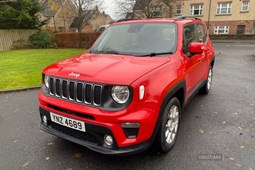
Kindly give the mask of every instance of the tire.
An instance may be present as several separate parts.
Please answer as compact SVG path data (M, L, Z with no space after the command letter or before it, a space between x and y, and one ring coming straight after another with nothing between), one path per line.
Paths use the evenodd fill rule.
M199 94L207 95L211 89L212 85L213 73L213 68L211 65L210 67L207 78L206 84L201 88L199 92L201 93Z
M179 124L180 118L181 108L179 100L175 97L171 99L166 106L163 114L160 118L160 124L156 140L156 146L158 151L162 153L166 153L170 151L173 147L175 143L177 137Z

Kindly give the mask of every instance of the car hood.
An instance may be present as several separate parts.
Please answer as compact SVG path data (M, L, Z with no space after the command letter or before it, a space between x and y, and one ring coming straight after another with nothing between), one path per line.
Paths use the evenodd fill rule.
M169 62L170 58L165 56L166 57L140 57L119 55L109 54L92 54L87 53L56 63L48 67L44 70L44 74L71 79L75 79L83 81L99 83L110 84L129 85L137 79L156 68L168 62Z

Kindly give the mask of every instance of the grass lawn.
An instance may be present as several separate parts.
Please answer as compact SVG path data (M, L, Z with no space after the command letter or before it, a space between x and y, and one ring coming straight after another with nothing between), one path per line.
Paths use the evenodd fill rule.
M23 88L37 86L41 85L41 74L43 69L47 66L58 61L83 53L86 49L31 49L27 50L18 50L6 51L0 52L0 90L7 90L19 88Z

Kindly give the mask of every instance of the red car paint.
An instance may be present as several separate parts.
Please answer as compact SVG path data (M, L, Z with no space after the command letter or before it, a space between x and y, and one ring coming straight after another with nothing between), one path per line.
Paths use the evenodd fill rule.
M191 57L188 57L183 51L183 25L192 23L201 24L205 27L204 22L190 18L185 20L163 19L140 20L121 22L113 24L112 26L116 25L138 23L175 23L177 26L178 33L176 53L167 56L153 57L138 57L125 55L116 57L116 54L96 54L86 53L54 64L44 69L43 74L56 77L103 84L118 85L127 85L131 87L133 91L132 100L128 106L122 110L112 111L71 102L45 95L41 91L39 95L40 107L41 108L51 112L88 123L106 127L112 132L118 148L133 146L144 143L152 138L160 110L164 99L167 93L180 82L185 82L185 86L184 101L181 103L183 108L186 104L198 85L207 79L208 72L215 55L210 39L207 32L207 39L205 43L191 43L190 48L193 52L199 52ZM126 137L121 126L122 122L136 122L140 123L140 128L137 137L130 139ZM92 115L94 120L88 119L73 115L48 107L48 105L52 105L83 114ZM145 88L144 98L140 101L139 97L139 88L142 84ZM79 77L70 77L69 73L79 73Z

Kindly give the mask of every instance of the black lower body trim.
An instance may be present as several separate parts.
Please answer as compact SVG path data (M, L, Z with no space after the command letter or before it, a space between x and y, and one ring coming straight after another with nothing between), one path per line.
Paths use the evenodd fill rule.
M86 132L79 132L79 131L68 128L50 121L50 115L49 111L40 108L40 113L42 118L42 115L46 115L48 120L47 126L43 123L42 122L40 127L43 131L70 141L81 145L86 147L92 150L103 154L110 155L130 155L142 152L149 148L151 146L152 142L148 141L134 146L126 147L118 147L115 139L113 134L112 134L111 130L105 127L96 125L90 123L86 123ZM107 146L104 142L104 135L107 134L111 135L114 139L114 143L111 147Z
M187 105L191 100L192 98L196 96L196 95L199 91L207 82L206 80L204 81L202 81L195 87L187 98L186 103L185 101L185 106L187 106Z

